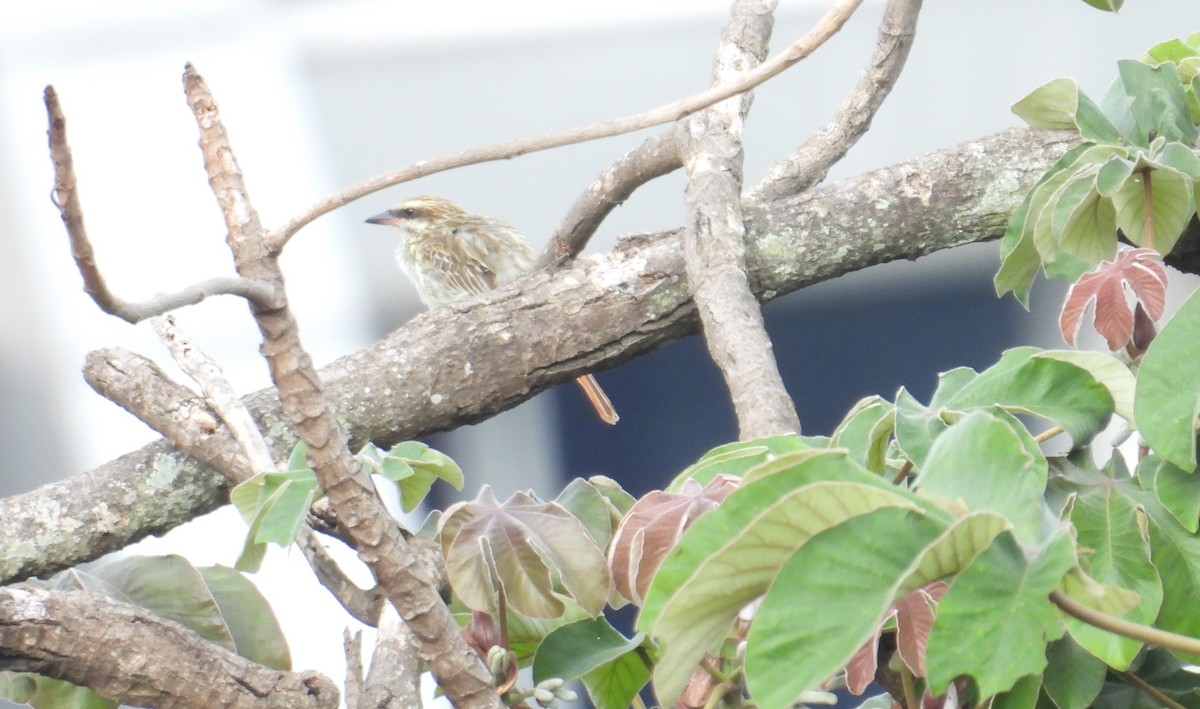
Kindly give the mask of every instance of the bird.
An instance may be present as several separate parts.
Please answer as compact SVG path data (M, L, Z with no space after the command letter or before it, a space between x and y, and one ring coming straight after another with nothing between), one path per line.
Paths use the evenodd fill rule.
M409 198L390 209L365 219L366 223L393 227L401 233L401 241L396 251L396 259L401 269L414 285L423 303L430 308L493 290L529 272L533 267L535 255L531 246L511 225L492 217L470 213L451 201L440 197L424 195ZM587 374L576 380L603 421L611 425L616 424L619 417L610 400L592 375Z

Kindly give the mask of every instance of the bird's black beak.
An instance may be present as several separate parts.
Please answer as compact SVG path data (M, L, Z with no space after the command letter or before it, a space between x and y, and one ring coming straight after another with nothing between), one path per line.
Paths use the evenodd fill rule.
M387 225L394 224L397 218L392 209L370 217L365 220L365 223L383 225Z

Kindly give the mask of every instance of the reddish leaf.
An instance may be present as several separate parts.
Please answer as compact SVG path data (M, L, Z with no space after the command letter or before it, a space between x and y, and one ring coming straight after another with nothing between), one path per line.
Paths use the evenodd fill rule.
M878 647L880 636L879 627L875 632L859 646L845 666L845 679L847 688L850 693L857 696L862 695L875 678L878 662ZM895 613L893 609L881 620L880 627L888 622Z
M861 644L845 667L846 687L853 695L861 695L874 679L877 667L878 642L882 631L892 618L896 618L898 651L902 659L916 677L925 677L924 655L928 634L934 619L933 609L949 587L945 581L936 581L910 593L892 604L880 621L874 633Z
M897 650L902 659L915 676L926 677L924 660L927 640L935 618L934 609L938 600L945 594L949 587L945 581L937 581L913 592L897 602Z
M1112 261L1104 261L1082 276L1070 287L1060 317L1060 329L1066 343L1073 346L1083 318L1089 306L1095 303L1094 329L1105 338L1110 350L1120 350L1134 336L1134 313L1127 296L1128 291L1153 322L1162 317L1165 306L1167 275L1157 252L1151 249L1122 247Z
M689 479L676 494L653 490L638 501L625 516L614 535L609 551L608 560L617 592L639 606L647 589L662 560L678 541L686 529L696 518L713 509L736 488L739 479L726 475L719 475L701 489L699 483Z
M471 609L493 614L497 612L497 583L504 589L509 606L523 614L535 618L558 618L565 612L563 596L569 596L586 612L594 617L601 612L608 598L611 584L603 553L591 538L581 522L556 503L545 503L526 493L516 493L501 505L497 502L486 485L475 500L453 505L439 519L439 534L450 582L458 598Z

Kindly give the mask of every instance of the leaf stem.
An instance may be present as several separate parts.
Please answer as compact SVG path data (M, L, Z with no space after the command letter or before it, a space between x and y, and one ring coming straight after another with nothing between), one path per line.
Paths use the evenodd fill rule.
M1142 172L1143 180L1144 224L1143 228L1144 238L1144 243L1138 245L1148 248L1154 249L1154 240L1153 197L1152 187L1151 168L1145 168Z
M907 709L916 709L921 706L916 690L914 679L914 675L907 665L901 662L900 672L902 685L904 696L904 703Z
M1169 709L1186 709L1183 705L1175 701L1161 691L1133 673L1121 670L1113 670L1122 680L1144 692Z
M1035 442L1040 444L1064 432L1064 429L1058 425L1054 425L1034 437Z
M1049 599L1063 611L1069 615L1089 624L1116 634L1168 649L1196 655L1200 654L1200 640L1136 623L1095 610L1071 598L1061 591L1056 589L1050 593Z
M912 460L906 460L892 481L892 485L899 485L909 474L914 466Z

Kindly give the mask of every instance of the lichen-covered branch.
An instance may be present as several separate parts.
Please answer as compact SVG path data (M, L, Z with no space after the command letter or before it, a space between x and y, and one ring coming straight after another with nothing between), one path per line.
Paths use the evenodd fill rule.
M584 371L611 367L697 331L698 325L684 275L678 231L624 238L612 252L571 262L562 273L532 275L494 293L474 307L447 306L419 316L375 345L337 360L319 372L328 402L343 420L353 446L371 440L385 446L488 417ZM1076 139L1069 133L1010 130L778 201L745 204L747 264L754 293L764 301L865 267L1001 236L1009 215L1035 181ZM0 583L49 574L113 551L150 534L160 534L227 501L226 481L160 440L75 478L0 500ZM245 399L277 455L285 455L294 444L273 390L263 390ZM109 352L90 355L87 368L114 368L113 375L132 365ZM565 332L558 324L565 318L577 324ZM493 332L512 333L502 343ZM1195 241L1195 229L1181 244Z

